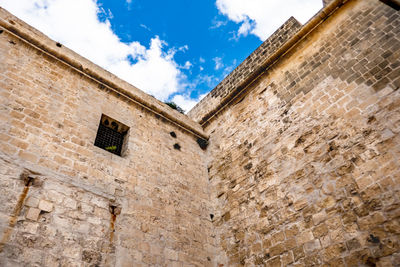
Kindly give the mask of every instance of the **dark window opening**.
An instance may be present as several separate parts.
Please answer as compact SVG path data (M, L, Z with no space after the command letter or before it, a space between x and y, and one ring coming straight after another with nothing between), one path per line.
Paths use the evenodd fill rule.
M127 133L129 129L129 127L103 114L101 118L94 145L103 149L111 153L121 156L124 145L124 140Z

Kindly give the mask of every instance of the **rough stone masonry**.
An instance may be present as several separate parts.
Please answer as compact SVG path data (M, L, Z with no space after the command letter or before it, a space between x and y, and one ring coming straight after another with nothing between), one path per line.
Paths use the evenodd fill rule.
M398 1L358 0L324 0L324 8L303 26L292 17L229 75L185 117L50 39L0 8L0 215L0 266L382 266L400 266L400 15ZM99 147L94 145L102 126L110 128L108 120L124 127L122 152L116 156L113 146Z

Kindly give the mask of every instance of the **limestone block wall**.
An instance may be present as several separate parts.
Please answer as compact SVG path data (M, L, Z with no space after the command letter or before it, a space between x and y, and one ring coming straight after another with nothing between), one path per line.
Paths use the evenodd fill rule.
M252 53L215 88L194 107L188 114L192 119L200 123L204 122L204 117L208 117L211 112L221 106L229 95L233 94L237 91L240 91L244 82L253 76L258 74L257 72L258 68L262 66L264 61L273 54L290 38L301 28L301 24L294 18L292 17L287 21L278 29L259 47Z
M205 266L213 264L215 245L209 213L210 208L207 185L207 172L204 152L197 143L197 139L202 133L200 126L148 96L141 97L145 104L133 101L134 94L140 97L140 92L62 46L58 45L5 11L1 9L0 48L0 199L0 266ZM93 145L102 113L130 127L127 138L126 152L120 157ZM127 90L126 95L106 84L107 79ZM57 54L38 48L42 44L49 44L59 51ZM99 81L90 76L97 70L105 80ZM80 66L77 70L66 63L69 58ZM179 143L179 150L173 147ZM176 138L169 133L174 131ZM22 33L24 38L17 37Z
M208 169L215 215L213 223L216 229L218 242L224 252L218 255L218 261L228 266L398 266L400 259L399 239L400 231L400 127L400 13L378 0L353 0L346 3L304 38L258 78L250 84L248 90L207 122L205 130L210 136ZM194 110L194 118L208 108L200 103Z

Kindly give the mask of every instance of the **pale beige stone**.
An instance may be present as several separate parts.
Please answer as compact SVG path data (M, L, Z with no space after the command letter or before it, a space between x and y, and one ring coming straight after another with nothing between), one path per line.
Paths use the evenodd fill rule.
M175 251L168 248L165 248L164 251L164 257L165 255L166 259L173 260L178 260L178 253Z
M29 233L34 235L37 234L38 229L39 225L38 223L33 223L29 221L25 221L24 224L24 231L28 232Z
M297 235L296 239L298 244L303 244L310 241L314 239L314 238L313 234L311 230L306 230L302 232Z
M40 200L39 205L40 206L38 206L40 210L47 212L51 212L53 209L53 203L50 202L45 200Z
M314 224L314 225L318 225L319 224L325 220L326 220L327 216L326 212L324 211L326 210L324 210L320 212L316 214L315 214L312 216Z
M400 163L399 128L400 96L398 72L400 46L398 36L399 17L395 10L378 0L331 1L335 6L318 14L312 21L324 18L318 25L302 26L292 18L272 37L185 116L175 111L38 32L0 8L0 99L2 110L0 114L0 189L4 207L0 213L1 225L12 225L10 239L4 231L5 244L0 265L66 266L253 266L388 265L399 262L398 192ZM130 127L121 157L93 145L102 113ZM29 172L35 180L26 186L22 172ZM209 140L204 152L197 143L199 137ZM306 38L295 38L285 44L292 34L307 33ZM181 151L174 149L174 144L180 144Z
M320 249L321 248L320 241L318 239L314 239L314 240L307 242L304 244L304 249L307 255L308 254L309 254L315 251Z
M39 203L39 199L34 197L28 197L25 203L25 205L31 207L35 208L38 207Z
M36 208L29 208L26 214L26 218L34 221L37 221L39 217L41 210Z

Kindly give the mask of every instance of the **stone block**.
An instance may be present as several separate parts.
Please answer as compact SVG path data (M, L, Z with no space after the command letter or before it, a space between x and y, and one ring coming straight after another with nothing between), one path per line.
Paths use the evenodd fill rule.
M318 225L319 224L325 220L326 220L327 216L325 210L323 211L313 215L312 217L314 224L314 225Z
M398 253L399 215L398 191L400 162L399 131L400 93L399 89L400 16L388 6L372 1L354 0L339 7L310 34L300 40L283 55L274 54L301 26L292 19L258 49L206 97L191 114L199 120L209 115L210 120L203 125L210 135L210 143L205 154L190 134L176 127L180 119L164 120L162 104L150 101L163 116L154 116L149 109L133 103L147 97L117 80L108 81L109 76L85 61L37 33L31 36L29 28L0 8L1 25L13 24L13 36L6 30L0 32L0 88L0 102L4 103L5 112L0 112L0 122L8 122L0 130L0 186L4 210L12 211L23 183L17 180L22 163L29 161L32 168L43 174L43 186L34 183L24 204L26 220L17 224L12 239L5 246L14 253L3 253L15 265L24 265L69 266L99 265L104 266L236 266L240 265L301 266L342 265L341 259L346 260L348 266L387 265L400 262ZM133 126L126 146L127 152L122 158L92 146L102 111ZM110 200L115 196L124 208L122 215L109 208ZM54 45L47 53L56 48L59 54L44 55L45 44ZM29 37L43 45L42 52L30 45ZM75 69L58 61L73 57ZM183 149L179 153L171 147L178 140ZM0 215L0 222L7 224L9 213ZM18 33L25 33L26 43L16 38ZM187 123L195 128L201 126L187 118ZM46 197L42 200L33 197L39 193ZM176 140L169 134L171 130L177 132ZM123 98L118 90L128 90ZM210 213L216 216L210 222ZM215 107L219 113L211 114Z
M164 251L164 255L166 259L173 260L178 260L178 252L168 248L165 248Z
M34 221L37 221L39 217L41 210L36 208L29 208L26 214L26 218Z
M314 252L315 251L319 250L321 248L320 241L317 239L315 239L311 241L305 243L304 246L305 253L309 255L310 254Z
M284 245L285 244L281 243L279 244L278 244L274 246L269 249L271 257L279 255L288 250L287 249Z
M296 238L298 244L303 244L310 241L314 239L314 238L313 234L311 230L306 230L302 232L297 236L297 240Z
M35 208L38 207L39 203L39 199L34 197L28 197L28 198L25 203L26 206Z
M45 200L40 200L39 205L39 209L46 212L51 212L53 209L53 203L50 202Z
M33 235L35 235L36 234L38 230L39 224L35 222L25 221L23 225L24 227L24 231L29 233Z
M75 210L77 207L77 201L76 201L73 199L69 198L65 198L64 201L64 203L62 203L66 206L65 207Z

